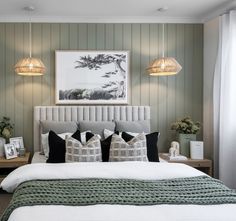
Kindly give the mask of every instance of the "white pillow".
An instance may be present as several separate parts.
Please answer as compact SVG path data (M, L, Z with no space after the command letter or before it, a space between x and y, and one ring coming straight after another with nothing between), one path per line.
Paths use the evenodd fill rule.
M48 139L49 133L45 133L47 134L41 134L41 144L44 155L48 158L49 156L49 144ZM82 144L86 143L86 133L88 132L92 132L90 131L83 131L85 132L81 132L81 142ZM70 137L74 134L72 133L64 133L60 134L56 134L60 137L65 140L68 137Z
M104 129L104 135L105 139L111 135L114 134L114 131L108 130L109 129ZM130 135L135 137L139 135L140 133L129 132L125 132L128 133ZM121 137L122 136L122 132L119 132L119 136ZM144 133L145 135L148 133Z

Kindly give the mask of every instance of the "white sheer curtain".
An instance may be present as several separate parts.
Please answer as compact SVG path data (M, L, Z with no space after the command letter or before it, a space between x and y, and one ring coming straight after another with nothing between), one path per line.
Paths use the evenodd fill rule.
M217 176L228 186L236 189L236 11L231 11L227 14L225 14L220 17L220 29L218 55L215 68L214 79L214 149L215 171Z

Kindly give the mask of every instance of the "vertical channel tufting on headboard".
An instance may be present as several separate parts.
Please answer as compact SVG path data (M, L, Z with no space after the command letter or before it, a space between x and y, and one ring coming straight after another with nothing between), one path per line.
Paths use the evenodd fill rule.
M150 120L150 106L35 106L34 109L34 151L40 151L40 121L44 120L61 121L103 121L122 120L126 121L141 120Z

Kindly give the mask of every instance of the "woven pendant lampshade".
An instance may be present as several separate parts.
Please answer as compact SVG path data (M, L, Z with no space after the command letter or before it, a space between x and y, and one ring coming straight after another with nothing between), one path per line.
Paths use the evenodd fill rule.
M39 76L44 74L46 69L42 61L39 59L31 57L27 57L29 58L24 58L18 61L16 65L15 66L15 72L20 75L29 76Z
M165 43L164 38L164 25L163 23L163 28L162 39L163 43L162 44L162 57L151 62L148 68L146 69L150 76L163 76L174 75L181 71L182 67L181 66L176 60L175 58L171 57L165 57L164 48Z
M34 58L30 55L32 54L31 49L32 45L31 44L32 40L31 39L31 20L29 23L29 57L24 58L19 60L15 66L15 71L18 75L29 76L39 76L44 74L46 70L46 69L43 63L40 59L36 58ZM34 11L34 7L32 6L28 6L24 8L24 10L30 12Z
M179 63L174 59L176 58L170 57L162 57L162 58L154 60L149 66L147 69L148 73L153 76L161 76L174 75L178 73L182 68Z

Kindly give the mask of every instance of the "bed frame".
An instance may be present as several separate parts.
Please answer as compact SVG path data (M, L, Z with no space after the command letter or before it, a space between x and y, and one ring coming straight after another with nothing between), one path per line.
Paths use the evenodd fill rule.
M41 120L64 121L105 121L122 120L126 121L141 120L150 120L150 106L35 106L34 109L34 152L41 151L40 138L41 137L40 122Z

